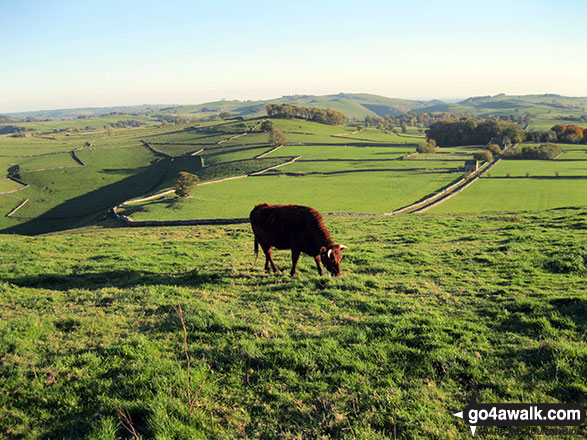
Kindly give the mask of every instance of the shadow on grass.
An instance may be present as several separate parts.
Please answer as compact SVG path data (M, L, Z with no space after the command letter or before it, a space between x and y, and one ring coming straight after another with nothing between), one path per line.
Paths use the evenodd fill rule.
M221 274L211 273L202 273L195 270L189 272L173 274L169 273L156 273L143 271L125 270L71 274L44 274L36 276L26 276L6 279L4 280L20 287L37 288L56 290L67 290L76 288L95 289L109 287L126 288L135 286L162 285L187 286L192 287L208 283L218 283L221 278Z
M151 165L135 169L136 174L122 179L118 181L65 201L35 218L24 218L17 215L12 217L24 222L1 231L1 233L13 233L27 235L35 235L69 229L86 225L105 216L110 208L130 198L136 197L149 192L166 176L170 162L166 160L160 160ZM32 199L30 203L41 203ZM105 171L101 169L98 173Z

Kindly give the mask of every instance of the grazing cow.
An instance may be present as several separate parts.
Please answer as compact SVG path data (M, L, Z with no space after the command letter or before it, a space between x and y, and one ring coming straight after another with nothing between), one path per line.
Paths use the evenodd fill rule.
M298 205L281 205L259 204L250 212L250 219L255 238L254 245L256 260L258 256L258 246L260 245L266 257L265 270L279 272L272 258L272 246L281 249L292 249L292 268L290 274L295 276L297 262L301 251L314 258L319 274L323 276L322 262L328 271L334 276L340 276L340 264L342 257L342 252L347 247L343 245L338 245L333 242L323 222L321 214L312 208Z

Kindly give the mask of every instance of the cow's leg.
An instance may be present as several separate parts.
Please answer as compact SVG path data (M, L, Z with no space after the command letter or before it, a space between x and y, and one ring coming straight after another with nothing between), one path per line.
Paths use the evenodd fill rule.
M292 249L292 266L291 270L290 275L293 276L296 274L296 268L298 260L300 255L300 251Z
M318 255L314 257L318 271L319 275L323 275L323 270L320 261L320 255Z
M266 251L265 254L266 258L264 270L268 272L270 271L270 268L269 257Z
M266 258L265 265L264 267L265 271L269 272L271 269L270 265L272 248L273 247L269 246L262 245L262 248Z
M278 269L273 260L272 253L272 249L270 246L265 253L266 253L266 259L267 257L266 266L266 270L269 270L269 263L271 266L272 270L276 273L280 273L282 272Z

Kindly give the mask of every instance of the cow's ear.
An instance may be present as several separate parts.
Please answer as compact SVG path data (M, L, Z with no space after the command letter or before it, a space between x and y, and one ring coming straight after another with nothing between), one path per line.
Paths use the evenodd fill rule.
M346 247L348 246L343 245L339 245L340 250L343 251L349 248Z
M319 251L321 253L319 254L324 254L327 250L328 249L324 246L322 246Z

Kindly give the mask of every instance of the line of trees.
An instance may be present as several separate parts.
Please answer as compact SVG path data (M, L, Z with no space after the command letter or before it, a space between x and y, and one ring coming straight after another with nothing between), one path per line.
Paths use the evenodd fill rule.
M105 128L109 126L115 128L116 128L139 127L145 125L145 123L137 120L119 120L121 121L114 122L109 124L105 126Z
M285 103L287 104L266 104L266 110L269 117L286 118L291 119L295 118L308 120L324 124L333 125L340 125L345 123L347 119L343 113L327 108L328 109L299 106Z
M505 151L504 152L502 157L505 159L524 159L547 160L551 160L555 158L563 152L563 148L558 145L550 143L546 143L537 147L525 145L526 146L516 146Z
M551 128L548 132L540 131L534 131L527 133L527 140L533 142L557 142L575 144L582 143L587 144L587 128L580 127L576 125L571 125L557 124Z
M487 144L496 143L504 145L522 142L525 138L525 132L518 125L508 122L492 120L481 120L464 118L457 121L441 121L432 123L426 132L427 138L436 140L437 144L444 147L464 145Z
M427 113L426 112L420 113L409 112L398 115L387 115L383 117L375 115L368 115L364 118L363 122L365 126L378 127L376 128L391 130L395 127L400 127L404 126L408 127L425 128L436 122L445 121L454 122L463 119L474 119L473 114L465 114L457 115L449 112ZM526 114L522 115L501 115L487 116L486 119L504 122L513 122L521 125L529 123L533 116Z

